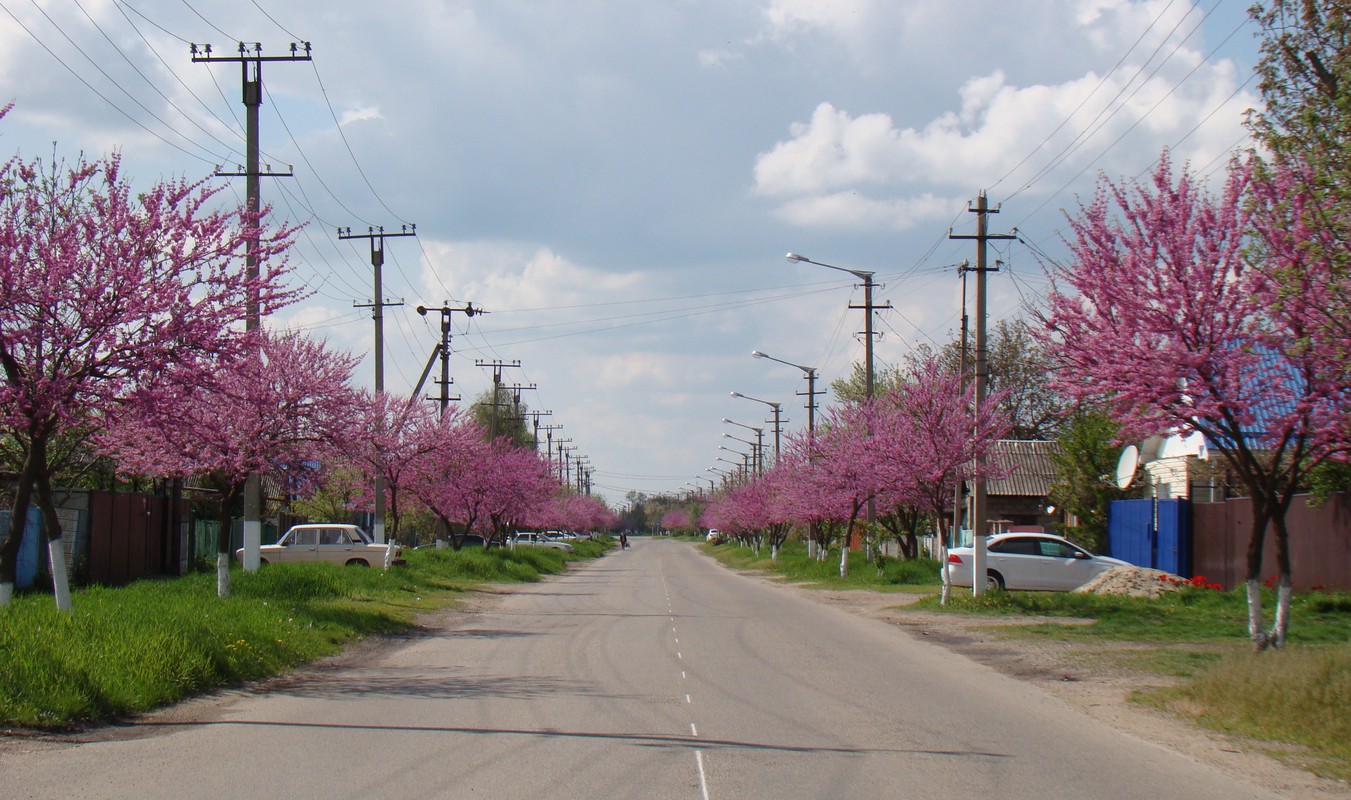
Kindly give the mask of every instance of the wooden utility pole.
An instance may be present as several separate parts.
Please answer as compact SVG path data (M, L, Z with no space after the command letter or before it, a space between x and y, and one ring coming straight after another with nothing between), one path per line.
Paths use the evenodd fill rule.
M257 214L262 210L259 177L290 177L294 175L289 166L286 172L273 172L270 166L263 170L260 161L259 111L263 97L262 62L295 61L311 61L310 42L291 43L289 55L263 56L261 44L238 42L238 54L228 56L214 55L210 44L205 44L200 50L195 43L189 45L193 63L231 62L242 64L242 96L246 109L246 164L232 173L218 168L215 174L221 177L246 177L246 208L250 214ZM261 474L254 473L249 476L245 487L243 517L243 568L249 572L259 569L263 505ZM258 244L256 232L248 246L246 257L246 275L251 282L259 276ZM246 304L246 330L252 332L260 327L261 310L258 296L253 294Z
M386 302L383 297L382 269L384 261L384 238L416 236L416 225L402 225L399 232L385 232L383 227L369 227L367 233L352 234L350 227L338 229L338 240L367 239L370 244L370 256L374 277L374 291L373 302L369 304L353 303L356 308L371 308L374 322L374 351L375 393L384 392L384 360L383 307L403 304ZM383 475L376 475L374 484L374 515L373 534L376 543L385 544L385 488Z
M988 214L999 213L999 207L989 208L986 193L982 189L973 208L969 207L969 211L977 214L977 232L974 236L950 234L950 239L974 239L977 244L977 261L974 269L977 274L976 298L975 363L975 415L985 403L988 389L987 304L986 272L998 270L987 267L987 244L989 240L1005 240L1017 238L1017 234L988 234ZM973 542L973 594L982 595L985 587L985 546L988 533L987 490L982 461L978 462L973 494L972 512Z

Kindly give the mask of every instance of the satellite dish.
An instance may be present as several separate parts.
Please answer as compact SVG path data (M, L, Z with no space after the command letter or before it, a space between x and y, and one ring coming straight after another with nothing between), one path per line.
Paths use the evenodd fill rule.
M1116 471L1116 483L1119 489L1125 490L1130 486L1134 479L1136 471L1139 465L1139 449L1134 445L1130 445L1123 450L1119 458Z

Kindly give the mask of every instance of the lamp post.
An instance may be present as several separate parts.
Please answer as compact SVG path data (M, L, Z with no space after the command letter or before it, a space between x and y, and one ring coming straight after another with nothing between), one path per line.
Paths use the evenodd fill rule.
M733 436L727 433L723 433L722 436L748 445L752 448L752 468L756 475L763 473L762 464L762 449L763 445Z
M873 353L874 335L872 318L875 307L873 303L874 276L875 272L845 268L817 261L790 251L786 256L788 261L796 263L806 263L848 273L863 281L865 296L863 307L850 305L851 308L862 308L865 312L865 398L870 401L874 398L874 357ZM875 500L870 498L867 507L867 520L870 525L876 522Z
M753 431L757 437L757 453L761 455L761 465L763 462L762 456L764 451L763 438L764 428L747 425L725 418L721 421L725 424L735 425Z
M781 404L777 402L769 401L746 395L740 392L732 391L729 395L735 398L749 399L770 406L773 410L773 417L774 443L776 462L777 464L780 453L781 415Z
M806 263L848 273L862 280L865 292L865 299L862 308L865 312L865 394L867 399L871 400L874 394L874 366L873 347L874 335L872 322L874 278L875 272L845 268L813 260L799 254L790 252L786 256L788 261L798 263ZM857 305L850 308L859 308Z
M742 462L735 462L720 456L716 456L714 460L729 464L734 470L733 475L739 475L743 483L748 471L747 463L748 459L744 455L736 452L724 447L719 448L730 453L743 456Z
M807 398L806 407L808 411L808 430L809 440L814 437L815 398L818 394L814 388L817 375L817 368L800 365L774 357L757 350L750 355L758 359L767 359L779 363L797 368L803 372L808 382L808 389L805 394ZM800 396L805 393L797 392Z

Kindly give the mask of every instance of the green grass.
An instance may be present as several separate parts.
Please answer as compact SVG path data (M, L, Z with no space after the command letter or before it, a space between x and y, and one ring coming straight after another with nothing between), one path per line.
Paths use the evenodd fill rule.
M1279 651L1259 653L1248 651L1233 653L1199 670L1181 685L1153 690L1136 698L1141 702L1193 717L1207 727L1274 744L1273 755L1311 769L1317 774L1341 780L1351 780L1351 680L1351 643L1336 644L1290 645Z
M940 606L937 596L922 598L915 607L952 612L1003 615L1009 614L1056 618L1070 617L1095 621L1089 626L1071 626L1053 623L1025 625L1020 635L1073 639L1163 642L1245 641L1247 636L1247 597L1242 590L1223 592L1192 587L1152 599L1063 592L993 591L978 598L960 589L954 591L947 606ZM1298 594L1292 599L1290 637L1291 643L1330 643L1351 641L1351 594ZM1268 592L1264 602L1269 619L1275 603L1274 593Z
M771 560L767 546L757 555L753 548L730 543L719 545L701 545L703 549L728 566L738 569L756 570L780 576L788 581L828 589L863 589L893 591L934 591L938 583L938 562L927 559L905 561L894 558L885 559L880 569L877 564L866 561L861 553L851 553L848 577L841 578L839 574L839 550L831 551L825 560L808 559L805 545L799 542L789 542L782 549L778 560Z
M120 588L90 588L74 592L72 613L57 612L49 595L22 594L0 612L0 725L53 729L150 710L214 688L274 675L334 652L355 638L407 628L418 613L446 605L478 583L539 581L542 575L564 572L567 562L603 554L606 542L585 542L572 554L541 548L406 551L407 564L387 571L321 564L271 565L254 573L232 572L232 597L216 598L214 573L197 573L176 579L142 581Z

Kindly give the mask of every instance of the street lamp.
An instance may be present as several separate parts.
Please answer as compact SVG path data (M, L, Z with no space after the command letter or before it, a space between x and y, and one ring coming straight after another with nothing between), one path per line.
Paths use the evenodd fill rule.
M817 375L817 368L800 365L774 357L757 350L753 350L751 356L758 359L767 359L779 363L797 368L803 372L808 381L807 402L806 407L809 413L808 426L809 437L814 436L815 397L817 393L814 388ZM804 394L798 391L798 395Z
M740 463L729 460L720 456L715 457L715 460L731 465L735 471L733 474L739 474L744 482L747 472L746 458L743 454L735 453L743 456L743 461ZM732 453L736 452L724 447L719 448Z
M865 310L865 391L867 399L872 399L874 392L874 369L873 346L874 335L872 322L874 277L875 272L845 268L813 260L799 254L791 252L785 255L788 261L798 263L807 263L851 274L863 281L865 296L863 309Z
M773 411L773 423L775 455L777 464L780 452L781 416L781 404L777 402L769 401L750 396L733 390L730 395L735 398L749 399L770 406Z
M724 432L721 436L749 445L752 449L752 457L753 471L757 474L763 473L762 464L762 451L763 445L740 438Z

